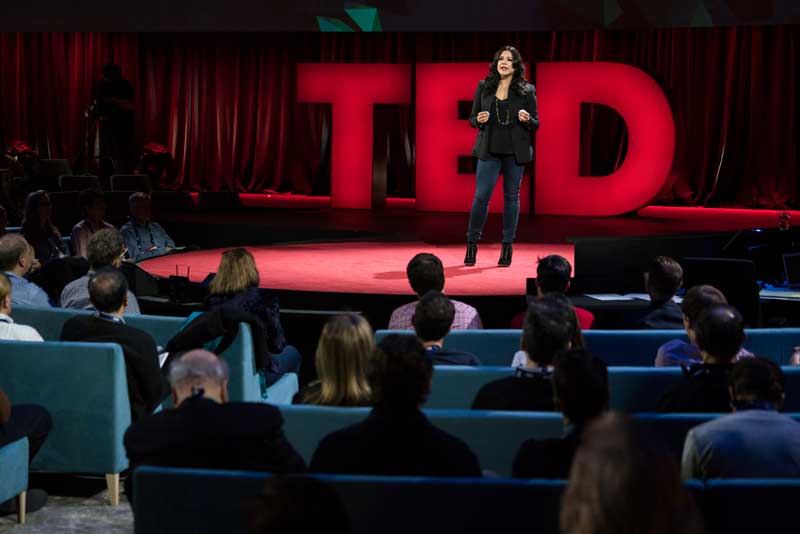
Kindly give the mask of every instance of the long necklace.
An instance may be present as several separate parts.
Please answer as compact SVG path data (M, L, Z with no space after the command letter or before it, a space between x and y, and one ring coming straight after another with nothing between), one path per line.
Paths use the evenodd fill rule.
M496 113L495 115L497 119L498 124L502 126L507 126L511 124L510 117L510 111L508 107L506 107L506 114L505 121L501 120L500 116L499 103L500 100L496 96L495 101Z

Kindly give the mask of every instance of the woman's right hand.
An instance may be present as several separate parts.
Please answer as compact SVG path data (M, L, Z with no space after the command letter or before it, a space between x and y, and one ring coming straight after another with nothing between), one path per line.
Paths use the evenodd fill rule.
M477 114L476 120L478 124L482 124L486 123L489 119L490 115L488 111L482 111Z

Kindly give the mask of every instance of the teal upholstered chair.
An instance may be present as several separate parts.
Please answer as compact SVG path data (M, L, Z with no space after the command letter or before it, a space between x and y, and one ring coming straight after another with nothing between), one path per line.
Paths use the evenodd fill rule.
M507 477L511 475L513 459L522 442L528 439L544 439L560 437L563 433L563 425L561 413L484 412L465 410L424 410L431 423L465 441L478 458L483 470ZM304 458L309 463L320 441L330 433L361 421L368 415L370 408L350 408L296 405L281 407L286 437Z
M461 534L481 534L491 532L513 532L531 530L544 534L557 534L559 502L567 481L553 480L522 480L352 476L342 475L312 475L331 487L338 493L347 512L351 534L408 534L439 534L443 532L457 532ZM135 533L140 534L178 534L198 532L223 532L237 534L249 532L242 506L254 501L261 492L270 475L265 473L164 468L142 466L134 474Z
M26 495L28 484L29 456L29 444L27 438L22 438L0 448L0 504L15 497L17 507L18 521L21 525L25 523Z
M117 344L0 341L0 386L14 403L38 404L46 408L52 416L53 427L44 445L34 460L32 468L47 471L67 473L106 474L112 504L117 504L119 496L119 474L129 466L123 444L123 436L131 421L131 416L124 359L121 348Z
M431 409L470 409L474 398L482 386L489 382L510 376L515 372L511 367L482 367L446 366L436 366L432 377L431 390L424 408Z

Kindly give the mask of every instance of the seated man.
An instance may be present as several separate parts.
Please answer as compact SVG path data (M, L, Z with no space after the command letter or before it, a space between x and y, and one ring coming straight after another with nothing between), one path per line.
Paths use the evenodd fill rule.
M60 340L105 343L117 343L121 346L125 360L128 389L131 407L131 415L134 422L152 412L166 396L168 389L161 372L156 344L152 337L146 332L126 325L123 316L127 303L127 282L123 274L116 269L106 268L98 271L89 280L88 286L90 301L98 313L91 315L78 315L66 321L62 329Z
M688 434L685 442L682 461L684 478L707 480L713 478L800 478L800 424L790 417L779 413L784 400L784 376L779 366L768 360L760 358L746 358L735 365L730 376L730 397L734 412L693 428Z
M728 304L725 296L717 289L709 285L702 285L693 287L687 291L681 304L681 309L683 313L683 323L690 342L688 343L680 339L675 339L664 344L658 349L655 361L655 367L662 367L680 365L688 366L702 363L700 351L696 343L696 337L694 326L702 311L715 304ZM733 361L737 361L741 358L753 356L746 348L741 348Z
M120 231L128 251L129 258L136 261L169 253L175 248L175 243L161 225L152 221L151 200L147 193L138 192L129 196L129 208L131 216L130 220L121 227Z
M434 365L466 365L475 366L480 365L480 361L474 354L443 349L443 341L450 329L455 313L455 308L450 299L438 291L432 290L427 293L418 301L412 321L416 335L425 348Z
M29 455L29 462L32 462L44 443L52 427L52 418L45 408L37 405L13 405L1 388L0 390L0 448L24 437L28 437ZM43 507L47 501L47 492L37 489L28 489L26 497L26 512L33 512ZM0 503L0 516L13 514L17 512L15 499Z
M124 441L131 468L142 465L201 468L269 471L275 473L305 472L305 462L286 439L282 431L283 421L279 410L273 406L262 403L228 402L228 368L224 361L206 350L192 350L173 362L168 370L174 408L143 417L127 430ZM129 476L126 482L126 492L131 496Z
M481 476L480 466L476 457L464 442L432 425L420 409L429 394L433 369L420 342L411 336L389 335L380 342L381 355L377 364L375 385L379 392L379 401L364 421L330 434L321 441L311 460L309 471L314 472L397 476Z
M60 298L61 307L76 309L93 309L89 298L88 283L91 277L98 270L108 267L119 269L122 264L123 258L126 252L120 233L112 227L111 229L102 229L93 234L89 240L86 250L90 266L90 270L86 275L71 282L63 289ZM127 305L124 312L125 315L139 315L140 311L138 302L134 294L128 289L127 294Z
M537 298L541 298L545 293L559 293L566 294L570 286L570 278L573 268L567 259L559 255L554 254L538 259L536 276ZM589 311L578 307L574 307L580 326L582 330L590 329L594 320L594 315ZM522 312L513 318L510 325L512 329L521 329L524 322L526 312Z
M650 306L643 312L631 327L642 329L683 329L683 315L680 306L672 299L683 284L683 272L679 263L671 258L663 256L655 257L648 271L644 276L645 288L650 298Z
M733 360L739 352L745 337L743 317L736 309L728 305L719 304L710 307L701 313L696 323L695 337L703 363L691 366L684 374L683 378L664 393L658 403L658 409L662 412L731 412L728 390L728 382Z
M12 311L12 289L10 279L4 274L0 273L0 340L37 341L43 341L41 335L31 326L16 324L10 316Z
M74 226L71 233L71 239L72 247L76 255L88 258L88 245L91 238L95 233L102 229L115 229L114 226L104 221L106 210L106 202L102 191L95 189L88 189L81 192L79 204L83 219Z
M556 410L563 412L565 435L561 439L529 440L523 443L514 460L513 467L513 476L517 478L568 478L571 464L586 425L592 420L607 410L609 397L607 368L603 361L581 349L557 354L554 359L553 384Z
M545 294L540 300L531 304L523 330L521 343L525 357L524 366L518 367L511 376L488 383L479 390L473 402L472 409L489 410L541 411L554 411L551 371L553 359L557 353L568 350L573 347L573 339L578 328L574 309L565 295L556 293Z
M445 284L444 268L440 259L433 254L421 253L413 257L407 266L407 276L412 289L420 297L432 290L442 292ZM479 329L483 328L481 319L476 309L460 301L452 300L455 310L455 315L451 326L451 330L472 329ZM417 302L412 302L395 309L392 314L389 322L388 329L393 330L413 330L412 320Z
M47 293L40 287L24 278L36 265L33 249L20 234L8 234L0 238L0 270L8 276L12 287L12 304L17 305L43 307L51 307Z

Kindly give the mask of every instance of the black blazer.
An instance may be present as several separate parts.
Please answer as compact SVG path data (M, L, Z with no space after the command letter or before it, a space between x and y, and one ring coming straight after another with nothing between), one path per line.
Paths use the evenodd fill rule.
M521 165L533 161L532 134L539 128L539 117L537 107L535 87L531 84L527 84L525 94L520 96L513 88L509 89L508 97L509 101L509 111L513 118L512 139L514 154L517 164ZM477 138L473 148L472 155L480 159L487 159L489 155L489 133L486 127L488 123L477 124L477 114L482 111L489 111L491 115L490 120L494 118L493 106L495 94L491 92L484 93L484 80L480 80L476 90L469 119L471 126L479 130ZM521 109L526 109L532 118L527 124L521 123L517 117Z
M95 342L102 343L118 343L121 347L124 355L132 421L135 421L150 413L168 394L169 388L160 370L157 348L154 340L147 332L125 325L101 319L94 316L78 315L65 322L60 337L61 341Z
M306 466L302 458L287 440L283 432L283 421L280 411L273 406L260 403L233 402L221 404L203 397L185 399L179 407L148 416L131 425L125 434L124 443L132 469L140 465L150 465L172 467L266 471L281 473L305 472ZM126 482L126 490L130 493L130 484Z

